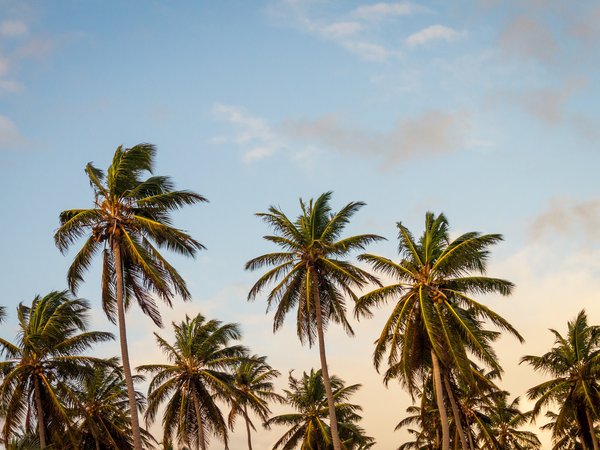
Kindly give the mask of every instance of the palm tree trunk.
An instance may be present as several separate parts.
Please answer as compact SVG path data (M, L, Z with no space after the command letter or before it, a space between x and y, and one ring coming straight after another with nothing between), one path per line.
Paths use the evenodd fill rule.
M599 445L597 436L595 432L594 425L593 421L590 414L589 408L585 407L586 413L586 417L588 422L591 438L594 450L599 450Z
M334 450L342 450L338 429L334 400L331 385L327 364L322 320L322 316L319 287L317 283L315 283L313 289L316 313L318 342L322 373L324 385L326 391L329 413L331 434Z
M201 450L206 450L206 445L204 433L203 422L198 399L195 391L192 389L192 394L194 405L196 415L198 430L198 439Z
M442 430L442 446L441 450L449 450L450 446L449 437L450 439L449 423L443 397L443 388L439 363L439 361L433 349L431 349L431 356L432 360L434 384L436 399Z
M100 442L99 442L98 438L95 438L95 442L96 450L101 450Z
M135 391L130 365L127 340L125 319L123 269L121 258L120 247L117 242L113 242L112 245L116 278L116 296L121 354L122 364L128 393L133 440L134 450L142 450L142 445Z
M244 404L244 409L246 428L247 433L248 449L252 450L251 433L250 422L248 417L247 406L248 405Z
M460 417L460 412L456 403L449 380L446 373L443 378L444 383L451 405L456 428L458 432L463 450L468 450L468 446L467 442L462 425L462 421Z
M34 378L34 393L36 405L37 413L38 429L40 441L40 449L46 449L46 439L44 423L44 417L41 396L39 380L36 375Z

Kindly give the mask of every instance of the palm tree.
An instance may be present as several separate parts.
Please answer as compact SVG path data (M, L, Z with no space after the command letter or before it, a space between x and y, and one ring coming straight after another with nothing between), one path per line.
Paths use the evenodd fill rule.
M433 373L435 395L442 426L442 450L449 450L449 423L444 402L444 391L451 400L452 392L447 388L451 371L471 384L476 384L470 354L500 373L501 368L491 344L498 336L497 332L483 329L483 322L488 321L514 335L522 342L522 337L506 320L473 298L473 294L499 293L508 296L514 285L508 281L485 276L488 248L503 238L497 234L482 235L477 232L466 233L451 241L449 234L448 223L443 213L436 217L429 211L425 219L425 230L418 242L402 223L398 223L400 263L396 263L386 258L370 254L358 256L360 260L370 263L375 270L396 279L397 283L376 289L358 299L355 310L356 317L372 315L371 309L390 300L396 301L393 310L376 342L374 363L378 370L386 352L389 369L385 379L399 378L413 396L417 379L423 381L431 369Z
M503 392L497 396L494 404L487 408L487 417L489 421L489 426L493 440L489 439L483 434L479 448L493 450L513 449L524 450L539 450L541 447L541 443L538 438L533 432L519 429L530 420L532 414L521 412L519 408L519 396L508 403L509 392Z
M310 373L303 372L303 376L297 379L290 373L288 381L289 389L285 391L287 402L299 412L280 415L271 418L267 421L267 425L283 425L289 428L275 444L273 449L291 450L300 445L302 450L329 450L333 448L330 424L325 421L329 416L324 380L321 370L315 371L311 369ZM356 450L368 448L374 442L373 438L366 436L363 429L356 424L362 419L359 414L361 407L348 402L349 397L360 388L360 384L345 386L343 381L335 376L331 376L331 384L334 395L336 414L339 423L340 437L343 442L344 448L348 450Z
M227 425L216 401L234 402L233 372L237 364L247 356L247 349L240 345L231 345L231 341L237 341L242 337L238 324L223 324L217 320L208 321L199 313L194 319L187 318L179 324L173 323L176 341L172 345L155 333L156 340L159 346L167 356L170 364L156 364L139 366L136 370L153 375L148 391L148 407L145 415L147 423L154 422L159 407L163 402L168 401L163 416L164 437L162 442L171 442L175 432L180 444L190 446L195 445L205 450L209 433L218 436L227 446L228 440Z
M71 431L69 412L62 402L69 380L80 378L90 371L92 365L100 365L107 364L103 359L80 355L95 343L113 340L112 334L104 332L86 331L89 306L85 300L73 298L65 291L53 291L43 297L36 296L30 308L20 303L17 308L19 331L16 343L12 343L0 338L0 348L7 360L0 362L0 372L4 376L0 385L0 401L3 407L4 421L2 432L4 442L9 442L19 431L20 425L25 427L25 433L33 433L32 422L36 419L40 446L43 450L48 445L47 432L50 428L55 430L63 427ZM47 423L50 419L53 423L52 427Z
M344 259L354 250L364 250L367 244L384 238L370 233L340 239L343 230L354 213L365 204L361 202L351 202L336 213L332 213L329 203L332 193L328 192L321 195L316 201L310 200L308 204L300 199L301 213L293 223L279 208L271 206L268 213L256 214L275 230L273 235L264 238L282 247L282 252L266 254L248 261L245 266L248 271L273 266L253 285L247 298L252 301L269 283L277 283L267 297L268 309L276 308L274 319L274 332L281 327L288 312L297 309L297 334L302 344L307 340L310 347L317 336L321 365L328 403L334 449L341 449L325 349L324 332L330 321L341 324L349 335L354 334L346 317L345 294L357 301L357 297L352 289L364 287L368 282L379 282L372 275Z
M534 417L538 415L542 408L554 404L559 407L553 429L553 438L556 442L564 435L569 434L569 428L574 422L582 445L586 448L599 449L599 441L594 425L600 418L600 326L588 325L586 312L582 310L573 321L568 322L567 336L563 337L558 331L551 329L555 337L555 345L550 351L541 356L525 356L520 360L533 366L535 370L550 375L551 379L529 389L527 394L530 399L537 400L533 410Z
M231 427L237 416L242 415L245 421L246 427L248 446L249 450L252 450L251 433L251 428L256 429L249 418L248 409L249 407L264 423L267 419L271 412L268 404L270 401L283 402L284 398L280 395L274 392L274 386L272 380L278 377L281 374L266 363L266 357L254 355L246 359L241 361L236 367L234 375L234 384L236 391L236 398L229 416L229 422Z
M82 248L75 257L67 276L70 289L75 293L83 278L83 274L89 267L95 254L102 250L103 258L102 283L102 305L107 316L113 323L118 322L122 363L127 386L135 450L141 450L142 446L134 388L129 359L126 331L125 310L135 298L143 312L151 317L157 325L161 325L160 313L150 292L154 292L170 306L174 295L180 295L185 301L191 297L183 279L161 254L158 249L165 248L187 256L194 256L203 246L183 231L172 227L169 213L184 206L206 201L204 197L190 191L176 191L170 178L162 176L151 176L142 180L144 174L153 172L156 148L149 144L140 144L128 149L118 147L106 173L89 163L85 169L94 193L94 206L89 209L75 209L63 211L60 215L60 226L54 237L57 246L63 253L80 238L87 236Z
M111 366L101 366L95 367L92 373L70 388L68 392L69 402L73 413L76 418L76 425L78 441L77 449L116 450L127 450L133 448L127 389L121 367L116 366L117 362L115 358L110 360ZM153 440L149 434L142 429L142 439L146 447L150 447ZM141 406L146 402L142 393L136 392L137 404ZM138 375L136 379L142 379Z

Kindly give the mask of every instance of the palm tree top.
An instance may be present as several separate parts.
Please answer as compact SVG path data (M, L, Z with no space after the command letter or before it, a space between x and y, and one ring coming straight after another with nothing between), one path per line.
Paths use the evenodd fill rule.
M341 324L350 335L353 331L345 316L345 296L358 299L353 289L362 287L369 283L380 283L375 276L345 260L352 251L365 249L368 244L384 239L376 234L364 234L341 238L342 232L352 216L365 204L361 202L350 202L337 212L332 212L330 201L333 192L326 192L314 200L305 201L300 199L301 212L295 220L289 219L279 208L271 206L266 213L257 213L259 217L272 228L274 234L265 236L265 240L275 243L281 248L280 252L266 254L252 259L245 264L246 271L272 266L254 285L249 292L248 299L253 300L270 284L276 284L267 297L267 311L275 308L274 332L281 327L288 311L298 307L298 336L303 343L306 339L311 346L316 335L314 288L319 291L324 328L330 320Z
M183 230L173 227L170 213L185 206L208 201L202 196L189 190L175 190L170 177L153 175L156 148L152 144L143 143L130 148L118 147L106 173L89 162L84 169L94 193L93 208L65 210L59 214L60 226L54 235L55 243L63 254L79 239L88 236L69 269L67 277L69 287L74 293L83 281L83 274L90 266L94 256L102 250L104 256L102 288L103 307L108 317L114 322L115 314L115 283L114 250L118 245L124 273L126 304L134 297L144 311L160 326L160 314L149 292L153 292L170 305L174 295L179 295L185 300L189 299L190 294L183 279L158 251L164 248L186 256L192 256L205 247Z

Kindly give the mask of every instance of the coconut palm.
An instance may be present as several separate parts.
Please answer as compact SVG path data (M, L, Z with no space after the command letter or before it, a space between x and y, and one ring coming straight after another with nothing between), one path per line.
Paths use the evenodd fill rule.
M71 411L75 418L78 444L77 448L83 450L88 449L105 450L127 450L133 448L127 389L121 367L116 367L117 361L113 358L110 366L97 366L90 375L86 376L76 384L71 386L67 393ZM153 439L149 434L142 429L142 438L146 448L151 447ZM142 393L136 392L137 402L140 408L146 403ZM142 378L138 376L133 380Z
M217 436L227 447L228 439L227 424L216 401L234 402L234 368L247 356L247 349L240 345L231 345L242 337L238 324L223 324L217 320L207 320L199 313L194 319L187 317L179 324L173 323L175 338L174 344L170 344L155 332L155 336L158 344L169 360L169 364L156 364L139 366L136 370L154 375L148 389L148 405L145 415L147 424L154 421L160 405L167 402L162 421L164 432L163 442L172 442L175 434L180 445L197 446L205 450L208 442L209 435Z
M486 320L524 341L517 331L503 318L473 298L474 294L496 293L509 295L514 285L508 281L484 276L489 253L488 248L502 240L499 234L483 235L477 232L468 232L451 241L447 222L443 214L436 216L429 211L425 218L425 230L418 242L402 223L398 223L400 263L396 263L387 258L370 254L359 256L360 260L370 263L375 270L398 281L391 285L376 289L360 298L354 311L357 316L370 316L373 308L390 300L395 302L392 312L376 342L373 364L379 369L386 353L389 370L385 379L399 378L413 396L419 380L423 381L432 369L436 401L441 420L442 436L442 450L449 449L449 424L444 397L450 372L472 384L476 384L472 367L471 355L498 372L502 370L491 344L498 337L498 333L483 328Z
M236 392L236 400L233 404L229 417L230 426L232 426L237 416L242 415L245 421L248 445L249 450L252 450L251 429L256 429L250 419L248 409L257 415L264 423L267 419L271 412L269 406L269 402L275 401L280 403L285 400L282 396L274 392L274 386L272 380L278 377L281 374L266 363L266 357L254 355L247 359L240 361L235 369L234 378L234 385Z
M497 395L493 404L487 408L487 419L491 432L489 436L482 433L478 448L482 449L491 450L516 449L517 450L539 450L541 447L541 443L535 433L521 429L531 418L531 413L524 413L519 410L519 396L508 402L509 392L502 392L501 395Z
M92 208L65 210L60 215L60 226L54 236L57 247L64 253L77 241L85 236L85 241L70 267L67 277L70 289L75 293L96 253L102 252L103 258L102 283L102 305L107 316L113 323L118 322L122 363L126 381L131 414L134 448L138 450L142 449L135 394L129 359L126 332L125 311L135 298L145 314L149 315L157 325L161 325L161 317L154 299L150 294L154 292L170 306L174 296L179 295L185 300L189 299L190 294L183 279L158 250L164 248L192 257L203 246L183 231L171 226L170 212L184 206L206 201L204 197L190 191L176 191L170 178L162 176L153 176L143 179L144 175L153 171L156 148L149 144L140 144L128 149L119 146L106 173L89 163L85 169L94 193L94 204Z
M586 312L582 310L573 321L568 321L568 333L564 338L558 331L551 329L555 337L554 347L542 356L525 356L520 361L532 365L535 370L550 375L551 379L529 389L527 394L529 398L536 401L533 411L534 416L538 415L542 408L555 405L559 408L553 428L553 438L556 442L564 435L569 434L569 430L574 422L582 445L586 448L599 449L599 441L594 425L600 418L600 326L588 325Z
M267 296L267 311L275 307L274 332L281 327L288 312L297 310L297 333L301 343L308 342L310 347L317 336L322 371L327 395L334 449L341 450L326 355L324 333L330 321L341 324L347 333L352 335L353 331L346 317L345 295L358 299L353 289L363 287L369 282L377 282L374 276L345 260L352 251L365 249L368 244L384 238L370 233L339 239L350 219L365 203L352 201L336 213L332 213L330 205L331 191L319 196L316 201L310 200L307 204L300 199L301 214L292 222L280 209L270 206L269 212L256 214L272 227L274 234L264 238L281 247L282 251L263 255L248 261L245 266L248 271L271 267L254 285L249 292L248 299L253 300L268 284L277 283Z
M329 417L328 406L322 371L311 369L310 373L304 372L301 378L295 378L290 371L288 382L289 389L285 391L287 402L298 411L269 418L267 425L277 425L290 427L275 444L273 449L291 450L299 447L303 450L333 450L333 444L330 425L327 421ZM341 442L346 450L356 450L369 448L374 443L374 439L365 435L364 431L357 423L362 419L358 413L362 410L360 406L349 403L349 397L361 388L360 384L345 386L343 380L333 375L331 381L334 397L336 413L339 426Z
M36 296L30 308L20 303L17 308L19 332L15 344L0 338L0 350L7 357L5 361L0 362L0 372L4 376L0 385L0 402L3 408L4 418L2 433L4 442L10 442L23 426L26 434L33 433L33 424L37 422L39 444L42 449L49 445L48 430L66 429L71 436L71 429L69 413L62 400L69 380L78 379L91 371L91 366L107 364L103 359L80 355L94 344L114 339L111 333L87 331L87 315L89 307L85 300L73 298L65 291L53 291L43 297Z

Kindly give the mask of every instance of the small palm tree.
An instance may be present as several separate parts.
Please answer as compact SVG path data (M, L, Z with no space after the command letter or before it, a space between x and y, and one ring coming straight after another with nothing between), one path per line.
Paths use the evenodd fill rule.
M310 200L307 204L300 199L301 214L292 222L283 212L272 206L267 213L256 214L273 228L275 234L264 238L282 247L281 252L262 255L247 262L245 268L250 271L272 266L254 285L249 292L248 299L252 300L270 283L278 282L267 297L268 309L276 308L274 319L274 332L281 327L288 312L297 310L297 334L303 344L306 340L311 346L317 336L322 371L327 395L334 450L341 450L332 391L326 357L324 332L330 321L341 324L348 334L352 335L353 331L346 317L345 295L357 300L353 288L361 288L369 282L379 283L377 279L364 270L345 260L352 251L365 249L368 244L384 238L376 235L366 234L340 239L343 230L354 213L365 204L361 202L351 202L336 213L332 213L330 205L331 191L321 195L316 201Z
M50 427L47 421L53 421L52 429L65 428L71 432L69 412L62 401L68 388L67 383L71 380L80 378L91 371L91 366L107 364L103 359L80 355L96 343L114 339L111 333L92 331L86 331L87 314L89 307L85 300L73 298L65 291L60 292L54 291L43 297L36 296L30 308L20 303L16 310L19 323L19 333L15 344L0 338L0 348L7 360L0 362L0 372L4 376L0 385L0 401L3 407L4 421L2 432L4 442L10 442L22 425L26 434L33 433L32 422L36 418L40 449L45 449L49 443L47 431Z
M85 169L94 193L94 206L89 209L75 209L63 211L60 215L60 226L54 237L57 246L63 253L82 237L87 236L82 248L75 257L67 276L70 289L75 292L82 281L84 272L88 269L94 256L101 251L103 255L102 286L102 305L107 316L113 323L118 322L122 362L128 393L135 450L141 450L142 446L132 374L130 366L126 334L125 309L135 299L145 314L149 315L157 325L161 325L161 316L151 293L155 293L170 306L174 295L180 295L185 301L191 297L183 279L158 250L165 248L187 256L194 256L203 246L183 231L171 226L170 213L184 206L206 201L205 197L190 191L176 191L171 180L163 176L153 176L143 179L144 174L153 172L156 148L149 144L140 144L128 149L118 147L106 173L89 163Z
M78 443L77 448L83 450L88 449L105 450L126 450L133 449L131 426L127 389L121 367L116 367L117 361L113 358L110 366L97 366L90 375L83 378L68 390L68 402L75 418ZM142 430L142 438L146 447L151 447L153 439L148 433ZM146 403L142 393L136 392L137 404L141 407ZM141 380L142 376L135 377Z
M553 439L558 442L562 436L570 434L570 429L573 423L576 425L578 437L585 448L599 449L599 441L594 425L600 418L600 326L589 326L586 313L583 309L573 321L568 322L568 332L564 338L557 330L549 330L555 335L555 345L550 351L541 356L525 356L520 361L532 365L535 370L550 375L551 379L529 389L527 394L529 398L536 401L533 411L534 416L538 415L542 408L555 404L559 408L553 428Z
M329 418L327 399L322 372L311 369L310 373L303 372L303 376L297 379L290 373L288 381L289 389L285 391L287 402L299 412L280 415L271 418L267 421L267 425L280 425L290 427L275 444L273 450L281 449L288 450L296 448L300 445L302 450L332 450L333 446L330 424L325 420ZM345 386L343 381L335 376L331 376L331 384L334 395L336 414L339 426L340 436L345 449L350 450L366 449L374 443L374 439L364 434L364 430L359 425L361 407L348 402L349 397L361 388L360 384Z
M487 307L473 298L473 294L497 293L508 296L514 285L508 281L484 276L489 253L488 248L503 239L499 234L482 235L477 232L465 233L454 240L450 240L448 223L444 215L435 216L428 211L425 218L425 230L418 242L402 223L398 223L400 262L396 263L386 258L369 254L359 256L360 260L370 263L375 270L396 279L397 283L376 289L360 298L354 311L357 316L370 316L372 308L391 300L395 301L394 308L377 341L374 354L374 363L378 370L386 353L388 368L385 379L399 378L412 395L417 387L416 381L425 379L432 369L438 410L441 418L442 438L442 450L449 450L449 422L444 401L444 390L450 398L448 380L450 372L472 384L476 384L470 354L500 373L502 369L491 344L498 337L498 333L483 329L485 320L523 340L517 331L504 319Z
M482 442L478 448L490 450L516 449L527 450L539 450L541 447L541 443L535 433L521 429L521 427L531 420L531 413L524 413L519 410L519 397L517 397L510 402L508 400L509 392L502 392L502 395L497 395L494 404L489 407L487 416L489 424L494 440L490 441L486 436L482 436Z
M175 335L175 343L170 344L155 332L156 339L159 346L167 356L170 364L156 364L139 366L136 370L153 375L148 391L148 405L145 416L147 424L154 421L159 407L163 402L167 402L162 421L164 432L163 442L172 442L174 433L181 445L199 446L202 450L206 450L209 433L218 437L227 445L228 441L227 425L217 402L219 400L233 403L235 394L233 373L236 366L247 356L247 349L240 345L231 345L231 341L237 341L242 337L238 324L223 324L217 320L208 321L199 313L194 319L187 318L179 324L173 323Z
M236 400L233 404L229 417L230 426L233 426L235 419L238 415L242 415L245 421L246 427L248 446L249 450L252 450L251 429L256 429L249 417L248 409L252 410L264 423L267 419L271 412L268 403L273 401L281 403L285 400L282 396L274 392L274 386L272 380L278 377L281 374L266 363L266 357L254 355L246 359L241 361L236 367L234 375L234 384L236 392Z

